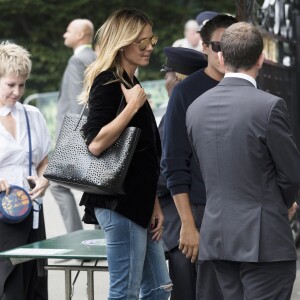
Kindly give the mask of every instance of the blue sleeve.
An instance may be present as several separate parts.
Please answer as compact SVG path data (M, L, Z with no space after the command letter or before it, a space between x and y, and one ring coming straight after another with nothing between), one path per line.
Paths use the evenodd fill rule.
M163 152L161 165L164 175L167 180L167 186L173 195L181 193L189 193L191 181L190 166L190 162L192 154L192 150L190 144L187 133L185 118L186 118L186 111L188 107L188 102L183 88L182 88L180 83L174 89L170 98L165 117L163 144Z

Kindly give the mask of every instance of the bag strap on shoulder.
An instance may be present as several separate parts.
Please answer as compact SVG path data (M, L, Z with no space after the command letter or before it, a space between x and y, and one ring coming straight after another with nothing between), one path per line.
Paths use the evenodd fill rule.
M32 147L31 134L30 125L29 121L28 114L24 106L23 107L24 111L26 120L28 136L29 152L29 176L33 175L32 174Z
M82 110L80 114L80 116L77 123L75 127L75 129L76 131L81 120L88 103L88 101L86 101L86 102L83 106Z
M121 112L124 109L125 105L124 95L122 93L122 96L120 104L118 109L117 112L116 116L118 116ZM75 127L75 129L76 131L81 120L83 115L84 115L84 112L88 104L88 99L85 104L84 104L77 123ZM113 75L117 78L115 74Z

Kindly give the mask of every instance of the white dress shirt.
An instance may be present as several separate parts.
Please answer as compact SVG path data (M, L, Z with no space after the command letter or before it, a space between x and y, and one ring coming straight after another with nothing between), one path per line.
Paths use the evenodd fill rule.
M26 120L23 105L18 102L13 106L9 107L2 107L0 110L0 115L7 115L10 111L16 122L16 140L6 129L0 122L0 177L6 179L9 184L20 186L26 189L23 182L25 177L29 176L29 147ZM36 107L28 105L24 105L27 111L30 125L32 149L32 176L37 175L36 169L44 158L46 157L51 148L51 140L48 130L46 126L46 122L40 111ZM38 220L35 217L34 224ZM40 198L38 202L42 202Z
M257 84L255 79L249 75L248 75L244 73L239 73L229 72L225 74L224 78L228 77L232 77L244 79L249 81L253 84L255 88L257 88Z

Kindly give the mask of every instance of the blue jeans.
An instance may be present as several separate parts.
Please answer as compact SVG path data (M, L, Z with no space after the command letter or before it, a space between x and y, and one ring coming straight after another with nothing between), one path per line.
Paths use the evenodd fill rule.
M165 260L162 241L157 242L151 240L151 235L148 230L140 226L121 215L108 209L99 208L95 208L95 214L100 226L104 230L107 246L107 257L110 276L110 287L108 300L135 300L139 299L148 300L166 300L169 298L172 285L168 272Z

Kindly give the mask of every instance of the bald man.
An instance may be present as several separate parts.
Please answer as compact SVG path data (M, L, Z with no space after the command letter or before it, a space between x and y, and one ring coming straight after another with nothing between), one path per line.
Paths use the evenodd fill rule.
M175 41L172 46L175 47L180 47L187 48L195 50L200 51L202 50L200 42L201 40L200 35L198 31L199 26L196 20L190 19L192 20L188 20L185 24L184 31L184 38Z
M69 60L63 76L58 99L57 113L56 134L58 136L64 117L66 113L80 113L82 106L78 104L77 97L80 93L82 88L82 84L86 67L94 61L96 57L95 53L92 49L92 42L94 34L94 27L91 21L86 19L76 19L70 22L64 35L64 45L69 48L72 48L74 52ZM78 211L74 196L70 189L61 186L57 184L51 183L51 191L59 206L67 231L70 232L77 230L82 229L82 223Z

